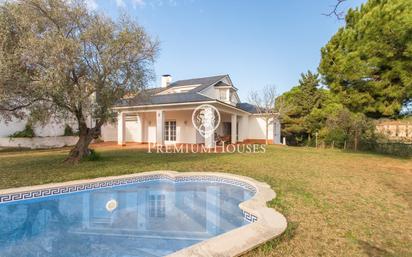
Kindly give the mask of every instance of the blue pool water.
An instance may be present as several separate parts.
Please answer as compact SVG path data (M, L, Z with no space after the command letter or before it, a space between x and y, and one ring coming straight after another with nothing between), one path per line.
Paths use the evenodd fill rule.
M176 183L165 180L160 180L128 185L23 201L0 204L0 257L148 257L163 256L246 224L238 204L252 197L253 193L243 188L234 185L206 182L196 182ZM109 201L117 203L117 208L111 211L106 208Z

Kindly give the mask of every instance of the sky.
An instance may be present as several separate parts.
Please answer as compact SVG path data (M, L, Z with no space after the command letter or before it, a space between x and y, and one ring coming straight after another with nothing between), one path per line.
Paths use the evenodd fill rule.
M155 62L154 69L157 79L149 86L159 86L161 74L171 74L174 80L229 74L238 91L241 100L245 101L252 90L260 90L267 85L275 85L279 94L288 90L297 85L301 73L309 70L316 71L320 60L320 50L344 23L333 17L328 17L322 14L331 11L336 0L214 0L87 0L89 8L110 16L115 19L124 11L138 21L152 37L160 41L160 52ZM365 0L348 0L341 9L346 10L350 7L360 6Z

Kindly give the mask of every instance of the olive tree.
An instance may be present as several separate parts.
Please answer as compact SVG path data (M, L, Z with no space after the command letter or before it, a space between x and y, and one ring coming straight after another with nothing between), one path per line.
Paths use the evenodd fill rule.
M17 0L1 4L0 19L1 26L0 33L0 73L0 113L3 117L20 116L28 113L42 122L53 116L65 119L72 118L77 121L79 132L79 139L66 161L77 162L90 153L88 147L92 140L99 137L102 125L114 118L112 107L120 100L126 96L138 93L152 77L152 65L158 51L158 44L156 40L152 40L142 27L128 17L122 17L118 21L114 21L104 15L89 11L83 1L47 0Z

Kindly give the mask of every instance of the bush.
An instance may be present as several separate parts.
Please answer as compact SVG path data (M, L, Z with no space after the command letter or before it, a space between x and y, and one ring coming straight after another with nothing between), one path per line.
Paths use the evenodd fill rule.
M64 132L64 136L74 136L74 133L72 128L67 124L65 126Z
M101 155L94 150L95 149L90 149L90 153L85 159L88 161L97 161L101 160Z
M375 135L374 131L375 127L373 121L367 118L364 114L351 112L347 109L343 108L328 116L324 126L320 129L319 134L319 141L327 145L333 145L339 148L347 148L356 150L359 148L361 141L366 140L370 140L374 139Z
M25 129L21 131L15 132L14 134L10 135L10 137L15 138L31 138L35 137L35 134L33 129L31 125L30 124L26 124Z
M320 130L319 135L320 139L327 145L334 145L334 147L343 148L345 144L345 141L348 141L348 136L343 129L337 128L329 128L325 127Z

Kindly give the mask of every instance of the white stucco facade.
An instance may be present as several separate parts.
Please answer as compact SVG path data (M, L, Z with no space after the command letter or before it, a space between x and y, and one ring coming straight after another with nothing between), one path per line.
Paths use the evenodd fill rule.
M205 139L199 135L192 122L192 114L197 105L193 105L181 107L177 106L167 108L153 107L153 110L147 109L141 111L137 110L132 111L130 110L124 112L123 126L117 122L105 125L102 130L102 139L105 141L113 141L117 140L119 144L127 144L127 142L170 144L201 144L205 143ZM263 143L266 139L266 119L261 115L253 115L246 112L218 104L214 104L219 111L221 118L221 122L215 132L215 137L230 137L230 143L254 142ZM174 140L158 139L157 135L157 131L161 131L165 134L165 125L169 124L173 121L176 125L176 137ZM276 137L274 128L280 126L277 120L270 119L268 129L268 139L270 143L280 143L280 134L278 133ZM158 123L156 114L160 111L163 115L162 121ZM119 133L124 133L124 136L118 137ZM181 108L180 110L175 108Z

